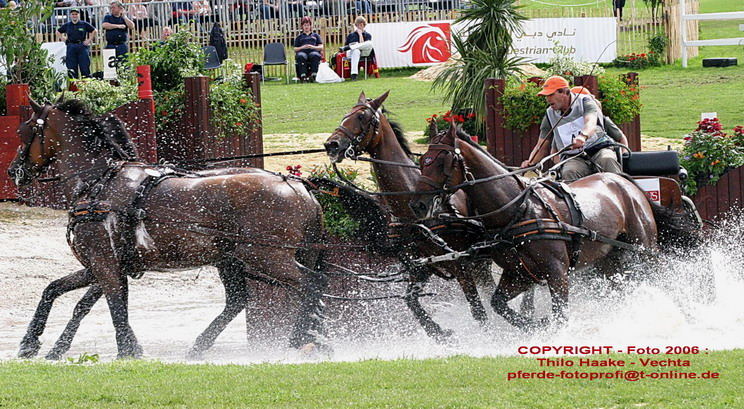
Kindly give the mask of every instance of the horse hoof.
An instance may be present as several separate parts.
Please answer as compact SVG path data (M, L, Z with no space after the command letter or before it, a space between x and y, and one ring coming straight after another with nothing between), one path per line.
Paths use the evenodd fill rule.
M142 346L136 345L131 347L124 351L120 351L117 356L117 359L141 359L143 355L143 351Z
M53 350L49 352L48 352L46 356L45 357L46 360L57 361L61 359L63 354L63 353Z
M19 359L20 358L26 359L35 357L40 349L42 343L36 339L32 340L25 340L21 343L18 355Z
M445 329L439 331L433 335L433 338L439 343L444 343L448 342L454 333L454 331L450 329Z
M334 350L328 345L316 342L310 342L297 349L304 355L310 357L321 357L330 358Z
M203 351L198 350L192 348L192 349L188 351L186 355L186 359L190 361L198 361L203 360Z

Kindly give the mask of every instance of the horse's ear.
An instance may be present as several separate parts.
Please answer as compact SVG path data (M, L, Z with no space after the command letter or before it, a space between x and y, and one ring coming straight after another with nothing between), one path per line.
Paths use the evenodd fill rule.
M365 93L362 91L359 96L358 102L356 103L361 104L365 104L367 103L367 99Z
M447 132L447 139L452 143L458 138L457 134L458 126L454 122L451 122Z
M42 106L37 103L34 99L29 96L29 98L30 104L35 114L40 115L42 112Z
M380 108L387 97L388 97L390 90L388 90L383 94L369 103L372 108L376 109L376 110Z
M430 140L434 138L439 132L437 122L435 119L432 119L429 124L428 134L430 135Z

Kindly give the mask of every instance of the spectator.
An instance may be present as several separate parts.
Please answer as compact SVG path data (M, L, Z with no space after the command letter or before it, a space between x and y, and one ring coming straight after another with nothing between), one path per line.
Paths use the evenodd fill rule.
M193 4L187 1L185 2L178 2L172 4L172 17L171 22L172 24L187 23L193 18L194 13Z
M261 19L270 19L277 18L279 14L279 7L274 4L272 0L259 0L258 5L260 11L260 15Z
M192 7L194 14L195 19L202 25L206 25L207 22L211 21L211 17L212 11L208 0L197 0L192 2ZM203 29L206 31L206 28Z
M614 17L619 18L619 22L623 20L623 9L625 5L626 0L612 0L613 4Z
M124 13L124 9L123 4L119 1L113 1L110 5L110 14L105 15L102 26L105 31L106 44L105 49L114 49L119 60L123 60L128 52L127 40L128 42L128 30L134 30L134 24Z
M70 9L70 20L58 28L58 38L65 41L66 47L66 66L68 70L68 74L71 78L90 77L90 47L96 35L96 30L92 25L87 22L80 20L80 9Z
M368 15L372 13L372 6L369 0L349 0L349 3L353 4L357 15L366 14Z
M323 49L322 41L319 35L313 32L313 26L311 18L306 16L301 19L301 26L303 31L294 39L294 50L296 54L297 74L301 82L314 81L317 74L319 64L322 57L321 53Z
M144 4L128 4L127 9L127 14L134 24L138 32L142 32L151 27L158 25L158 21L150 17L148 9Z
M345 46L340 49L342 52L346 52L351 59L351 64L350 68L351 72L351 80L356 80L358 76L358 67L361 56L370 56L373 52L372 35L364 30L367 24L365 17L360 16L356 18L354 25L354 31L349 34L345 41Z
M165 26L162 31L160 39L160 43L165 43L170 38L173 33L173 29L169 26Z

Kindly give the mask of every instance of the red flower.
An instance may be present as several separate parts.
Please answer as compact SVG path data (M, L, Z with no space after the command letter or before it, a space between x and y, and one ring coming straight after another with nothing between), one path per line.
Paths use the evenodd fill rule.
M238 101L242 104L246 104L247 102L247 100L243 98L242 98Z
M476 114L472 112L468 114L467 113L467 118L470 119L475 117L476 115Z
M236 121L235 126L241 126L244 124L241 122L237 122Z

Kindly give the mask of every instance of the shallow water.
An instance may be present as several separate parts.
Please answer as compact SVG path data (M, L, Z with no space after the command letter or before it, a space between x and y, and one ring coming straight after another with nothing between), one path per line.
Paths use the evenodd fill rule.
M515 355L518 345L610 345L619 348L629 345L644 346L686 345L712 349L744 348L744 225L731 223L713 232L707 244L693 255L671 257L643 266L643 271L655 277L640 283L629 283L617 290L605 279L583 278L574 280L569 308L570 320L564 327L529 336L520 333L490 312L490 324L483 329L474 322L464 301L453 284L435 278L427 289L437 292L437 296L424 299L423 304L443 327L453 329L455 334L449 342L439 345L424 334L401 300L345 303L329 300L328 341L334 351L331 356L320 358L341 361L369 359L426 358L461 354L473 356ZM43 288L52 280L80 268L64 241L64 213L47 212L35 217L20 217L14 220L3 219L0 227L0 360L13 359ZM141 280L130 280L130 322L148 358L171 362L182 361L195 338L221 310L224 304L224 293L214 268L204 268L176 273L147 273ZM214 363L301 362L311 359L286 347L287 324L275 328L267 327L265 305L253 305L248 335L243 313L230 324L203 360ZM82 324L68 356L97 352L105 359L113 359L116 353L113 329L106 304L101 300ZM47 352L71 315L72 309L84 290L78 290L62 297L55 303L42 342L41 356ZM717 298L710 304L700 302L701 285L691 284L703 272L713 273ZM537 293L538 315L545 315L549 308L547 290L541 287ZM403 286L378 288L377 293L402 293ZM11 205L4 204L1 210L7 211Z

